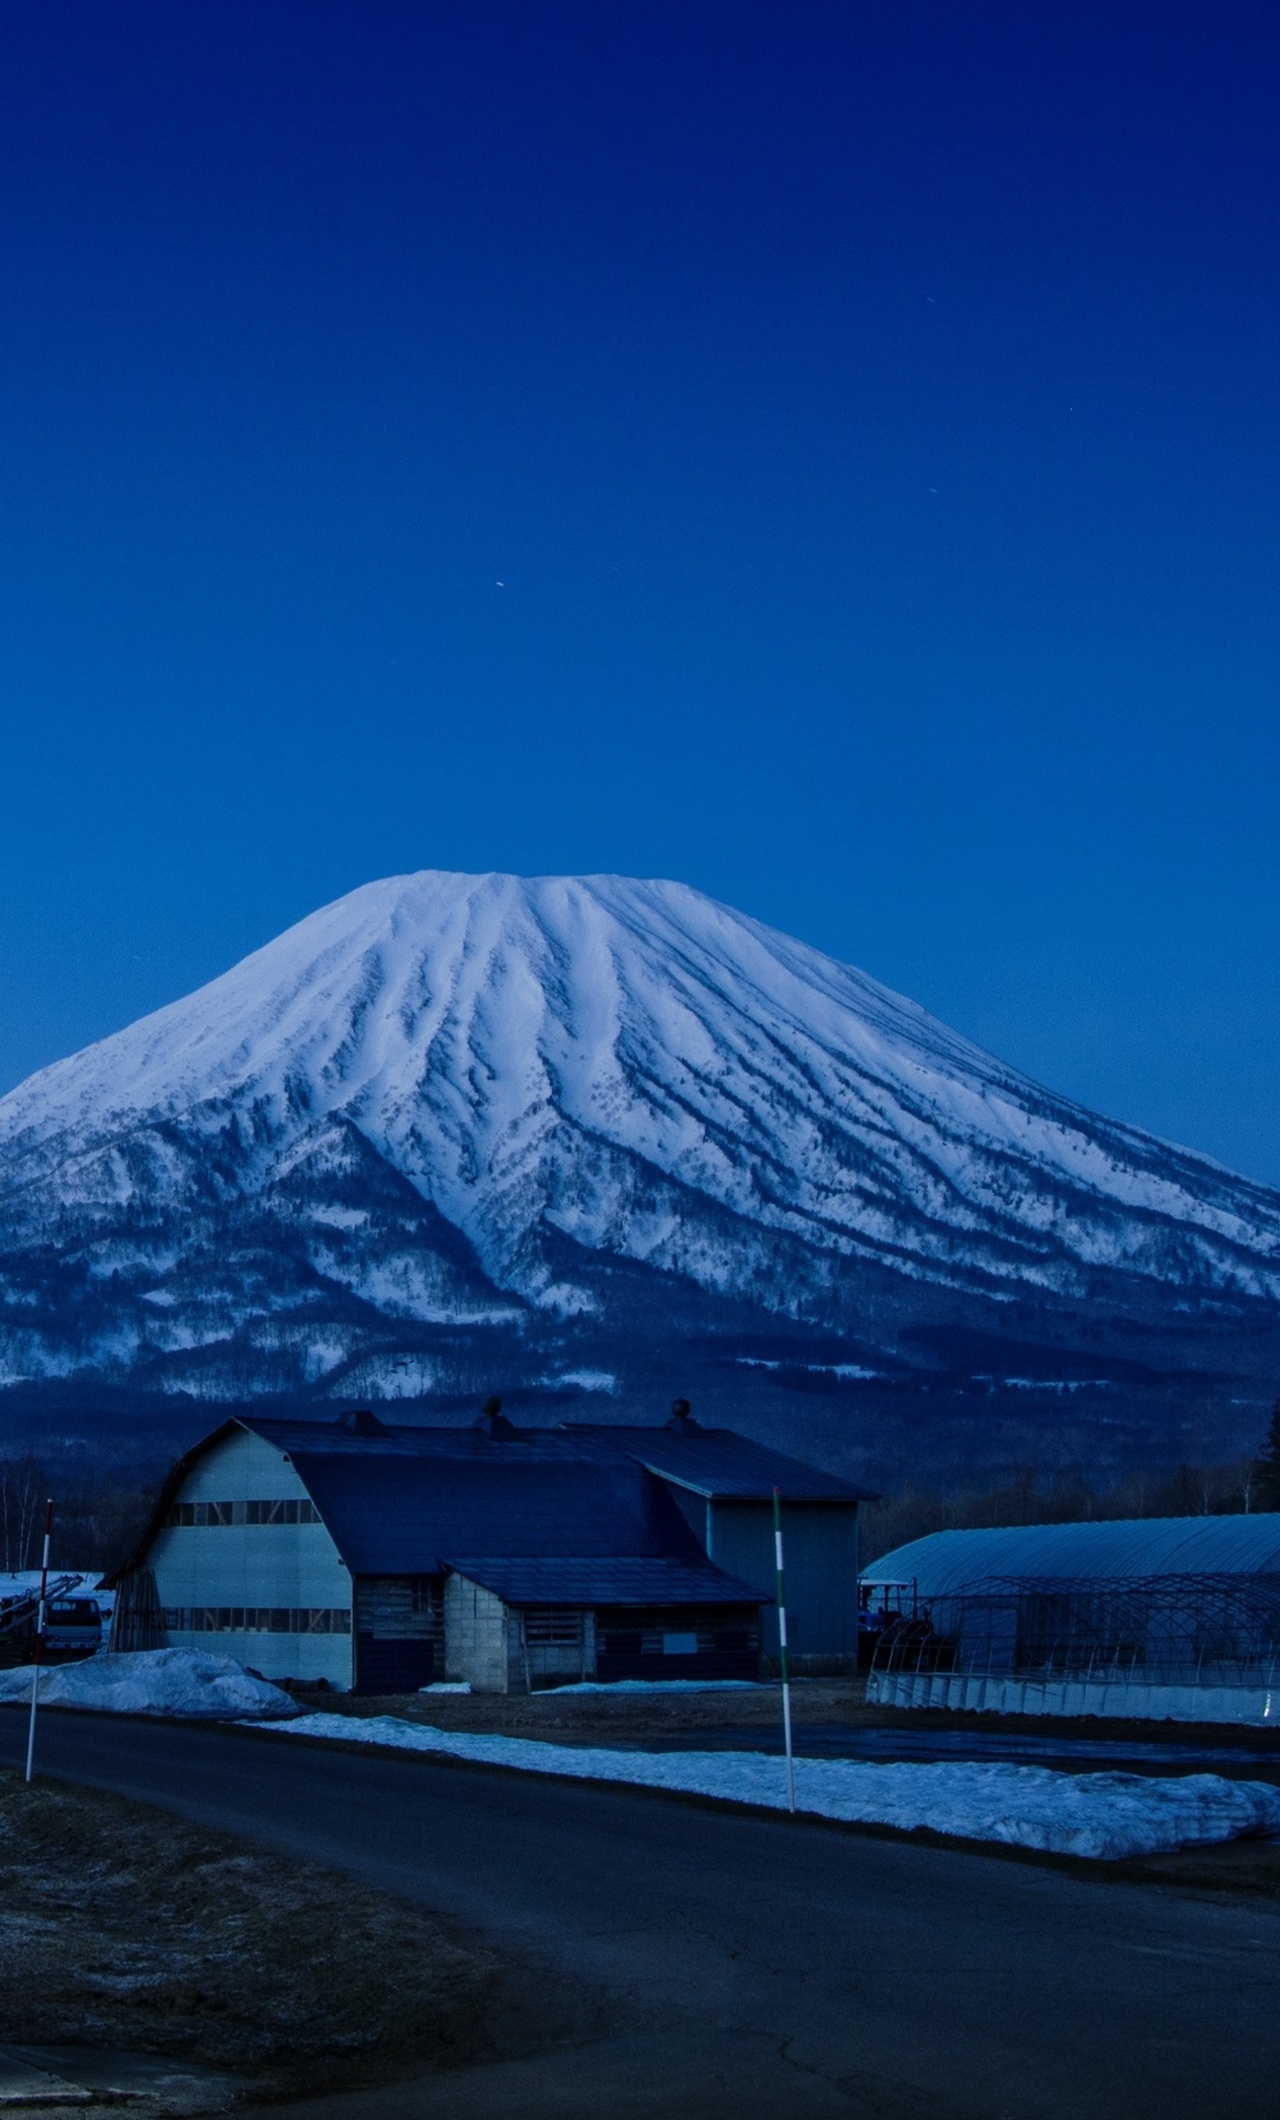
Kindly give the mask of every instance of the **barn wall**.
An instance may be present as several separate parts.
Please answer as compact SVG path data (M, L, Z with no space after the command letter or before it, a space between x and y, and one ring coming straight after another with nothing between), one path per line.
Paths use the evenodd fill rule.
M361 1693L412 1693L444 1676L444 1633L443 1580L440 1576L364 1577L357 1578L355 1589L355 1685Z
M233 1656L270 1678L324 1679L344 1690L352 1685L352 1581L324 1524L166 1526L157 1533L147 1558L154 1572L159 1603L166 1612L227 1614L230 1624L213 1628L165 1625L168 1645L199 1648ZM176 1498L179 1502L307 1500L305 1486L282 1452L262 1438L240 1431L213 1447L188 1476ZM292 1615L326 1615L327 1624L342 1631L292 1631ZM267 1611L277 1614L276 1627L244 1626L243 1619ZM279 1614L290 1614L290 1632L280 1629Z
M596 1616L592 1609L533 1607L511 1613L510 1652L511 1690L530 1691L554 1685L594 1680L596 1676Z
M668 1492L704 1550L708 1550L713 1537L712 1510L713 1505L702 1495L670 1483L666 1483Z
M786 1590L789 1642L797 1656L854 1655L857 1648L858 1552L856 1508L845 1504L784 1502L782 1512L786 1569ZM710 1507L711 1531L710 1556L717 1566L747 1582L764 1599L773 1599L776 1589L773 1510L770 1502L714 1502ZM778 1654L777 1609L767 1604L762 1615L766 1654Z

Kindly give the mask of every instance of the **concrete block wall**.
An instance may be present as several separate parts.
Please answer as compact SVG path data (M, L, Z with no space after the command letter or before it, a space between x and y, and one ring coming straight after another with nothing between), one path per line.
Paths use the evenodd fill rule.
M511 1630L507 1606L493 1593L454 1572L446 1579L444 1599L445 1661L446 1679L469 1682L475 1691L507 1692L511 1689L512 1667ZM519 1663L519 1641L517 1628L516 1646ZM523 1676L518 1683L523 1691Z

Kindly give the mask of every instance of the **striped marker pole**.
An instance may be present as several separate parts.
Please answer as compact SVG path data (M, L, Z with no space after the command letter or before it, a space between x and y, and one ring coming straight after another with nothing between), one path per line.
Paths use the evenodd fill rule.
M773 1490L775 1551L777 1583L777 1600L785 1751L789 1812L795 1812L795 1789L787 1642L783 1540L781 1520L780 1490L775 1486Z
M34 1753L39 1680L46 1622L46 1609L53 1509L53 1502L50 1498L47 1502L42 1561L40 1593L37 1611L35 1646L25 1776L25 1782L30 1783L33 1776Z

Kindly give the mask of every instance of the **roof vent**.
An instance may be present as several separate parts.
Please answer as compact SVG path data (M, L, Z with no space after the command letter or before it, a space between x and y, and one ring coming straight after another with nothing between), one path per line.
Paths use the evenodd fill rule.
M677 1398L672 1402L671 1417L667 1424L668 1430L678 1435L686 1435L699 1432L698 1424L693 1418L689 1401L684 1398Z
M361 1436L373 1436L382 1435L388 1432L385 1424L369 1409L355 1409L343 1413L339 1418L338 1424Z
M491 1395L483 1401L480 1417L475 1424L475 1431L495 1440L516 1438L517 1430L502 1413L502 1401L497 1395Z

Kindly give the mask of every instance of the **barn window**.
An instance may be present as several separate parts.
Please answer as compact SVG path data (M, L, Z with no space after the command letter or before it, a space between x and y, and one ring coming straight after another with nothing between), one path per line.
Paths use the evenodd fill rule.
M528 1607L525 1613L525 1641L529 1647L554 1646L580 1646L583 1639L583 1620L581 1611L576 1608L558 1606Z
M233 1525L315 1524L322 1520L314 1503L305 1498L215 1501L207 1502L182 1502L171 1505L166 1513L165 1522L168 1527L211 1527Z
M182 1632L264 1632L346 1634L351 1633L351 1611L344 1608L165 1608L164 1625L168 1630Z

